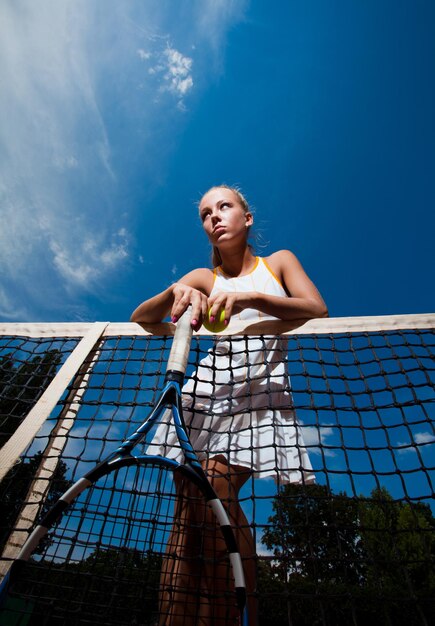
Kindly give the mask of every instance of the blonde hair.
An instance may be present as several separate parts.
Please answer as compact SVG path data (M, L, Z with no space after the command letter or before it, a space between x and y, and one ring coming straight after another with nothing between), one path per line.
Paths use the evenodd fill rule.
M244 213L252 212L250 208L247 200L241 191L239 187L231 186L226 184L222 184L213 186L204 193L202 197L203 197L212 190L221 188L226 189L232 192L237 198L242 207ZM222 263L222 259L219 251L216 246L212 246L212 250L211 259L213 268L220 266ZM250 244L247 245L253 252L253 246Z

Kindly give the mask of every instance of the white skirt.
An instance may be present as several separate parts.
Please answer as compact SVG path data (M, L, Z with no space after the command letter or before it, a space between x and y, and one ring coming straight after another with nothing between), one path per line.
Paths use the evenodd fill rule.
M237 342L228 340L218 341L183 388L183 413L191 443L201 461L218 456L224 457L229 465L246 467L252 471L255 477L273 477L281 483L311 483L315 480L309 457L303 442L302 429L298 426L293 406L285 360L287 344L284 340L241 338ZM146 453L164 456L182 462L182 454L172 422L171 412L167 410Z

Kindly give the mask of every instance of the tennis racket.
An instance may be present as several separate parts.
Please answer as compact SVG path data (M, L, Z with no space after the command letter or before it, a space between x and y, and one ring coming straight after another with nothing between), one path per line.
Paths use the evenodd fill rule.
M219 558L227 569L225 598L234 624L234 611L241 626L248 626L244 572L234 533L226 510L209 481L189 440L183 416L182 387L188 360L192 334L190 307L178 321L168 361L163 389L145 420L115 451L71 486L41 520L29 537L16 560L12 564L0 587L0 607L8 623L19 624L45 623L50 624L140 624L154 626L172 623L170 617L182 613L188 617L186 624L195 623L193 616L204 614L204 607L210 600L201 589L196 593L191 591L203 577L200 567L201 558L192 547L192 535L200 545L201 532L198 511L212 512L213 525L207 529L219 535L226 548L226 555ZM182 454L182 461L146 453L146 447L169 414ZM180 538L184 537L184 547L180 549ZM223 599L214 597L214 601L222 604ZM137 445L141 452L133 454Z

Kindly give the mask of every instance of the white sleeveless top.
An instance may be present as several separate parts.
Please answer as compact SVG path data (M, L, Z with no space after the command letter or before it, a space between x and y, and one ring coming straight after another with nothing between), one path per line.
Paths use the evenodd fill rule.
M219 267L214 269L214 284L210 295L219 292L243 292L245 293L254 291L270 295L274 295L282 297L287 297L285 290L265 259L256 256L256 261L254 267L249 274L237 277L230 277L224 274L223 270ZM238 313L234 314L231 319L256 322L271 319L278 319L254 309L247 308Z
M252 469L255 477L273 477L281 483L292 482L314 482L311 464L303 442L302 429L298 426L294 412L287 366L287 340L273 336L255 337L236 336L231 337L219 336L183 389L184 417L189 430L190 439L200 459L223 456L230 465L240 466ZM257 257L255 266L249 274L235 278L226 276L220 268L214 269L215 279L211 294L219 291L234 292L258 291L266 294L287 297L285 290L264 259ZM148 452L178 459L181 453L176 446L176 438L171 429L169 415L157 432ZM230 318L255 322L276 318L254 309L245 309L235 314Z

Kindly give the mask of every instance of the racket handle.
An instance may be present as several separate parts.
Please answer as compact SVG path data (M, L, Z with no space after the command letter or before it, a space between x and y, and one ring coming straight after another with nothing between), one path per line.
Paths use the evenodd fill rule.
M180 318L177 323L172 346L168 360L167 371L175 371L184 375L187 365L190 348L190 344L193 331L191 324L191 305L188 308Z

